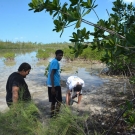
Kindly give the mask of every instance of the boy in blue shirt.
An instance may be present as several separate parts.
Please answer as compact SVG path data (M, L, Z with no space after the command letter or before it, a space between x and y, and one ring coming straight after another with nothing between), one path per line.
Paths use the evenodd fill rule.
M55 53L56 57L51 61L49 68L48 78L47 80L48 92L49 102L51 102L51 118L54 114L55 110L58 111L59 111L62 100L61 88L60 83L60 68L59 61L62 59L63 55L63 51L61 50L57 50Z

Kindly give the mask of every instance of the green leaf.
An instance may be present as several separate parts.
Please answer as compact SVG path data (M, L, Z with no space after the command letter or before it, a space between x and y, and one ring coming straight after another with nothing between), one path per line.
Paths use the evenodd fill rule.
M29 5L28 3L29 7L33 8L31 9L32 11L34 7L33 3L29 3ZM29 10L30 10L30 9L29 8Z
M83 45L83 49L86 49L88 46L89 45Z
M79 40L73 39L69 39L69 41L73 42L77 42Z
M57 20L55 20L53 21L55 25L58 25L59 23L59 21Z
M74 47L73 46L69 46L70 49L74 49Z
M126 35L126 39L130 44L135 46L135 33L134 35L132 34L127 33Z
M59 3L59 0L53 0L53 3L56 7Z
M128 110L132 110L133 106L133 103L129 101L126 101L126 104L128 108Z
M38 2L37 0L32 0L33 5L36 6L37 6Z
M85 36L86 32L86 28L83 28L82 31L82 35Z
M86 7L87 7L87 2L82 2L81 6Z
M70 6L76 6L74 5L78 4L78 0L68 0L71 2Z
M53 16L53 19L58 13L60 12L56 12Z
M78 28L81 26L81 20L82 19L78 20L75 27Z
M115 45L115 44L114 40L110 38L109 40L109 44L114 45Z
M89 14L91 10L92 9L88 9L82 16L83 17L87 14Z
M111 9L116 12L118 11L118 9L114 8Z
M95 6L92 7L95 8L99 5L95 5Z
M90 7L91 7L91 3L92 5L91 0L87 0L87 6Z

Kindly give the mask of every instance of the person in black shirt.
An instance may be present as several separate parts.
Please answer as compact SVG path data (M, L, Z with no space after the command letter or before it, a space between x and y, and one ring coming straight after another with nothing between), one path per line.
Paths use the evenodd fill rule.
M10 107L10 105L11 105L18 102L19 101L29 101L31 100L31 96L29 91L28 86L25 81L24 78L26 78L26 77L29 73L31 69L31 66L27 63L23 63L19 66L18 71L19 72L13 72L8 78L6 86L6 101L8 106Z

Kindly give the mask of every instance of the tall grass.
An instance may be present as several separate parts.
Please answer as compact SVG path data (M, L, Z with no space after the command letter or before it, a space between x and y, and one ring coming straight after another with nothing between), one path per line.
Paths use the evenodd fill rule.
M17 104L13 106L12 106L10 110L4 113L0 113L0 135L43 135L85 135L84 128L84 122L85 118L77 116L77 115L72 112L70 108L66 107L63 106L59 114L55 117L51 119L45 119L43 122L43 120L40 114L41 114L39 110L36 105L32 102L26 103L21 102Z
M37 117L39 113L39 112L36 106L32 103L19 103L14 106L12 106L10 110L4 113L0 113L0 134L3 135L26 135L24 134L30 135L34 135L38 133L42 126Z
M72 62L75 58L74 54L72 54L70 49L69 48L65 48L64 51L64 58L68 60L72 60Z
M85 49L84 48L83 53L78 57L86 60L100 60L102 56L105 52L103 51L101 52L100 50L100 52L96 50L93 50L89 47Z
M70 108L62 106L64 107L61 110L60 114L57 115L55 119L55 117L49 121L48 126L46 131L46 135L85 135L84 128L84 123L85 117L80 117L73 113Z
M50 57L51 52L47 50L45 50L39 49L36 55L36 57L40 59L44 59L44 60Z

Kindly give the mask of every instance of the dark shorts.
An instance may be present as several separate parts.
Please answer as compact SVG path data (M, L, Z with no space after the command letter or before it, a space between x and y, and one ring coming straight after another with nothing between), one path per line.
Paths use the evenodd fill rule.
M13 102L6 102L9 108L11 107L12 103Z
M54 96L51 92L52 87L48 87L48 92L49 102L54 102L52 103L57 102L62 102L62 97L61 90L61 86L56 86L55 89L56 94Z

